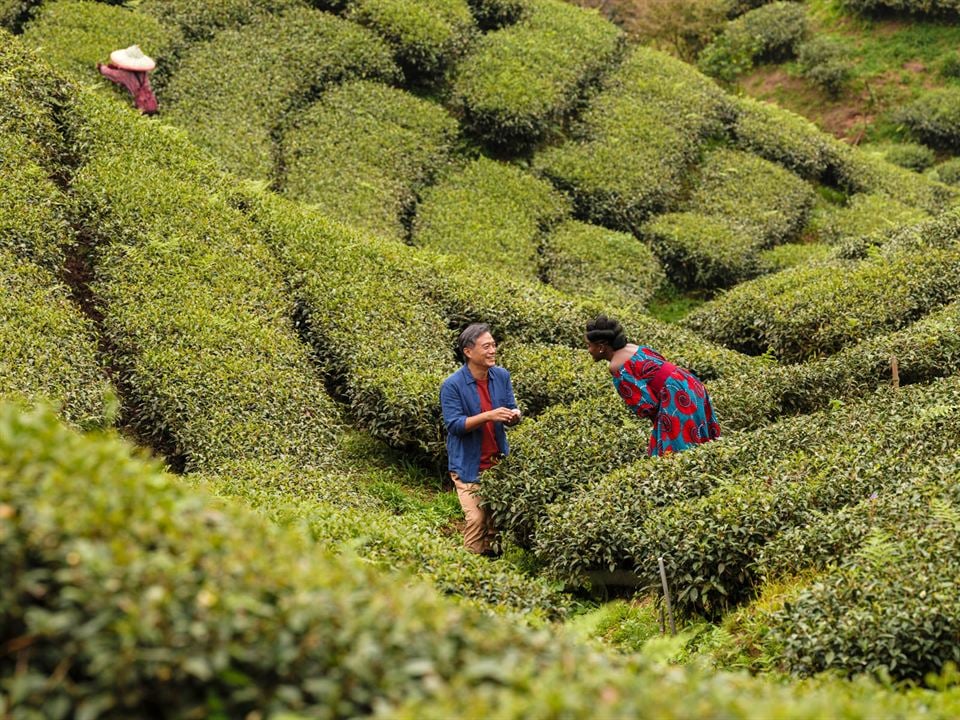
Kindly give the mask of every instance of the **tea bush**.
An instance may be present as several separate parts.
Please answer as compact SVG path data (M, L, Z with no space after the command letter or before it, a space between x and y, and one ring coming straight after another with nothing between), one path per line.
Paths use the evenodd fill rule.
M730 102L718 87L681 61L649 48L635 47L621 66L606 79L603 91L592 100L576 128L574 139L535 155L534 167L574 198L577 215L593 223L632 232L652 213L668 209L679 200L688 167L698 160L701 147L706 138L723 133L723 120L731 115Z
M461 170L453 172L425 191L415 219L412 236L415 244L439 252L460 256L477 266L488 267L499 273L508 273L530 280L536 280L539 276L541 233L559 222L569 211L568 201L548 183L514 166L479 157Z
M805 8L800 2L771 2L749 11L729 22L721 34L701 51L696 65L702 72L726 82L731 82L739 75L751 69L756 62L763 61L779 62L791 58L809 31Z
M35 5L39 4L40 0L0 0L0 30L7 30L13 32L19 31L21 25L27 18L30 11Z
M464 128L489 144L511 150L521 150L560 129L563 121L579 102L582 94L617 59L622 49L622 32L598 14L557 0L528 0L526 13L517 23L482 36L457 68L452 87L455 105L462 111Z
M844 0L844 6L855 12L866 15L877 14L882 14L890 11L934 18L951 18L956 16L958 9L955 0Z
M362 78L390 81L400 77L389 48L371 31L337 17L310 8L295 8L282 15L268 16L238 29L224 30L209 41L191 46L165 89L165 121L186 129L197 143L211 151L224 168L242 176L258 179L274 179L277 150L275 142L289 110L306 104L318 91L344 80ZM227 82L222 74L226 67L232 68Z
M80 115L92 143L72 183L78 224L95 249L95 294L103 314L103 330L143 436L177 456L184 455L188 469L209 468L229 458L318 457L329 450L336 425L336 413L293 326L294 309L276 261L248 221L215 193L232 180L217 176L214 166L197 158L195 150L179 156L174 133L167 135L152 123L89 98Z
M853 66L844 42L838 39L826 36L817 36L799 44L797 51L797 62L802 76L834 98L838 96L853 75Z
M525 0L468 0L473 14L479 27L485 31L495 30L516 23L524 17L529 10L529 3Z
M345 17L373 30L382 37L394 51L396 60L408 80L421 77L439 78L467 51L476 33L475 23L467 0L349 0Z
M818 229L821 241L833 244L839 244L845 241L876 233L887 233L905 225L912 225L920 222L930 216L926 211L912 207L882 194L872 193L859 193L852 196L844 207L832 208L828 215L820 223Z
M775 616L771 641L779 643L787 666L795 673L806 674L834 668L848 674L882 671L895 679L921 679L928 673L939 673L947 662L960 663L960 654L955 639L960 626L960 601L955 590L960 574L956 559L960 544L960 516L957 493L952 490L930 502L928 506L899 526L897 536L875 532L844 564L822 576Z
M315 205L330 217L358 228L401 240L406 233L403 222L412 211L417 193L449 159L458 131L457 122L440 106L397 89L366 81L351 81L330 90L316 103L299 113L282 138L283 190L289 197Z
M715 287L737 283L759 272L759 250L794 239L805 224L814 200L813 190L806 182L775 164L744 152L720 149L709 155L694 180L690 196L683 207L687 212L658 216L640 230L667 265L673 281L681 285Z
M17 257L6 248L0 248L0 375L0 397L34 403L45 400L54 404L65 419L79 426L92 427L109 422L106 400L108 385L98 363L94 327L70 299L68 289L48 270Z
M897 143L884 148L882 154L885 160L895 165L917 172L921 172L932 166L935 161L935 154L933 150L923 145L915 143Z
M932 170L931 176L936 180L951 186L960 185L960 158L952 158L936 165Z
M933 147L950 150L960 149L960 114L957 109L960 98L960 88L948 87L929 91L896 112L894 118L896 122L906 125L909 131L922 142Z
M114 84L101 76L96 69L96 62L108 63L110 51L136 44L162 66L179 40L178 33L150 16L124 7L86 0L57 0L39 5L34 17L24 26L23 41L38 50L45 61L61 72L81 82L97 82L99 86L117 88Z
M301 0L204 0L200 2L193 0L141 0L137 5L137 10L156 18L166 27L177 27L190 43L209 39L221 29L236 29L243 25L261 20L266 13L280 13L301 5Z
M545 240L542 249L540 273L544 281L566 292L623 307L643 308L667 279L658 258L648 248L631 235L576 221L568 221L558 226Z
M444 601L422 585L366 568L354 559L329 557L295 529L279 528L232 503L218 501L141 461L129 458L127 447L112 439L79 437L62 429L49 414L22 415L6 407L0 410L0 534L0 617L4 643L30 636L30 652L13 650L0 658L0 690L17 718L31 712L53 718L96 706L97 711L139 716L161 707L173 716L297 712L333 716L450 717L467 700L474 717L546 715L548 707L574 718L634 714L662 708L664 718L685 702L746 718L742 708L805 720L840 711L855 716L895 713L947 718L955 713L948 694L907 696L860 685L824 685L805 689L774 685L742 675L708 674L696 669L658 669L638 659L603 655L552 631L536 631Z
M958 290L953 281L960 258L956 245L960 217L955 213L946 213L940 217L894 231L886 242L862 261L838 260L798 267L740 285L688 315L682 324L711 340L750 353L774 352L781 359L793 362L832 354L858 340L903 327L953 298ZM918 252L924 247L924 262L917 262Z

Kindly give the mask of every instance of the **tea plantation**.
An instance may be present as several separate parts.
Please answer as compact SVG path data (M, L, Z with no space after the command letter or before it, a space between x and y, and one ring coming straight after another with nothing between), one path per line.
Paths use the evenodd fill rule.
M950 718L960 715L960 424L960 190L849 146L780 107L731 94L694 66L635 42L597 13L555 0L194 0L0 2L0 718L690 718ZM452 348L460 329L474 320L490 323L525 417L510 433L511 455L484 476L482 495L502 531L500 560L468 554L460 545L461 511L449 486L438 386L458 365ZM603 312L622 320L632 341L651 346L704 379L724 433L719 440L674 457L647 458L648 423L631 416L583 346L584 323ZM716 38L700 69L788 54L804 35L796 7L778 2L744 14ZM126 93L97 74L95 63L136 42L154 59L158 116L140 116ZM614 642L599 628L614 596L629 598L619 636ZM679 636L660 638L662 559Z

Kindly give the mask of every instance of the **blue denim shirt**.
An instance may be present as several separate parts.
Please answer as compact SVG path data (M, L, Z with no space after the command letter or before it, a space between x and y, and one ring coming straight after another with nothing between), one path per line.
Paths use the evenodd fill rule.
M482 427L467 432L465 428L466 418L482 413L476 381L465 363L460 369L449 376L443 383L440 390L441 408L447 431L448 470L456 473L462 482L478 482L479 473ZM488 387L493 408L506 407L513 409L517 407L509 372L502 367L494 366L488 370ZM494 426L496 439L501 452L505 455L510 453L503 424L495 421Z

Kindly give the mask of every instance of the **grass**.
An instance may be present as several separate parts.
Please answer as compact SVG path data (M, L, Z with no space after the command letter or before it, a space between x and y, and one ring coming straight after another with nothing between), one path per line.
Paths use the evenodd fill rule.
M671 284L667 284L652 298L647 307L648 312L656 319L669 323L676 323L692 311L709 300L709 292L704 290L695 290L683 291Z

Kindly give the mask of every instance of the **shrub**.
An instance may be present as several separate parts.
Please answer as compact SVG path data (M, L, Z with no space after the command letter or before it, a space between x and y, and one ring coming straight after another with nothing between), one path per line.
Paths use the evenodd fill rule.
M866 15L879 14L890 11L917 15L922 16L946 18L955 17L958 9L955 0L844 0L844 6L854 12Z
M495 30L505 26L513 24L521 20L529 12L529 5L527 0L468 0L473 14L480 29L486 31Z
M293 325L294 306L287 294L278 264L249 222L216 194L231 180L220 177L186 145L178 147L176 133L165 133L150 122L105 106L90 97L80 115L92 144L71 186L77 202L77 222L96 249L94 292L103 312L103 330L143 436L177 456L184 455L188 469L209 468L229 458L315 458L330 450L337 417Z
M41 0L0 0L0 30L6 29L12 32L18 32L23 22L27 19L32 8L41 3Z
M921 172L932 166L935 161L935 154L931 149L923 145L912 143L898 143L890 146L884 150L883 155L884 159L893 164L903 168L917 172Z
M285 193L295 199L314 204L329 216L358 228L400 239L406 234L403 222L413 210L416 194L448 160L458 131L457 122L438 105L393 88L366 81L352 81L330 90L316 103L297 115L293 125L283 136L282 147Z
M616 7L611 13L618 23L625 27L631 38L669 52L687 62L693 63L698 53L716 36L727 21L731 3L724 0L696 0L692 2L675 0L653 0L647 3Z
M23 41L39 48L45 61L64 74L83 82L96 81L99 86L115 88L126 96L126 92L100 75L96 69L96 62L108 62L110 51L138 44L144 52L157 60L161 69L178 41L178 33L152 17L126 8L88 0L58 0L54 2L44 2L38 9L34 18L24 27Z
M809 263L825 260L833 250L828 245L817 242L807 243L788 243L764 250L758 253L758 263L761 273L777 272L781 270Z
M454 64L467 50L476 31L468 0L352 0L348 4L346 17L376 32L393 48L396 60L407 78L427 77L438 78Z
M175 26L181 31L187 40L194 42L210 39L218 31L226 29L234 29L262 18L265 13L281 13L301 4L299 0L206 0L200 3L193 0L141 0L136 8L140 11L157 18L165 27Z
M684 63L657 51L637 46L622 65L606 81L604 91L591 101L577 130L577 139L540 153L533 159L536 169L574 198L577 215L594 223L626 231L635 231L651 213L668 208L678 200L687 168L698 159L702 143L709 136L722 133L722 121L729 112L728 98L718 88Z
M15 398L28 404L44 400L55 404L63 417L72 423L85 427L103 425L113 420L108 416L107 401L108 385L98 363L93 325L70 300L68 289L57 281L50 271L16 257L6 248L0 248L0 349L0 396L7 399Z
M473 263L532 280L538 279L540 233L560 221L568 211L568 201L545 181L525 173L517 167L480 157L458 172L452 173L425 191L414 222L413 239L415 244L443 253L458 255Z
M618 29L599 15L556 0L529 0L529 12L516 24L483 36L470 54L459 65L453 83L454 103L462 111L464 127L490 145L512 150L525 148L560 128L562 122L579 101L582 93L615 59L621 51L622 36Z
M894 231L884 245L862 261L837 260L797 267L743 284L698 309L685 318L682 324L711 340L750 353L774 352L782 360L793 362L830 355L855 342L905 326L953 298L957 291L953 284L960 257L956 245L958 215L949 212L935 219ZM924 262L917 263L917 252L924 247Z
M540 274L544 281L563 291L622 307L642 308L663 284L666 278L659 261L650 250L631 235L575 221L567 221L559 226L545 239L542 249Z
M186 54L166 89L166 120L187 130L197 143L211 151L224 168L254 179L274 179L277 148L274 141L289 111L328 85L355 78L391 80L399 77L388 47L372 32L337 17L307 8L298 8L279 16L271 16L236 30L225 30L208 42L196 45ZM223 82L223 67L232 67L230 82Z
M801 75L833 97L838 96L853 74L853 68L843 41L827 36L817 36L800 44L798 48L797 59Z
M819 236L822 241L833 244L839 244L852 239L869 235L889 233L901 227L918 223L930 216L925 211L907 205L882 194L872 193L859 193L850 197L846 206L832 209L822 221L819 228Z
M960 158L952 158L936 165L933 169L933 175L934 179L951 186L960 185Z
M908 130L922 142L935 148L957 151L960 147L960 88L948 87L928 91L915 100L898 110L894 115L894 121L906 126Z
M727 82L751 68L754 63L761 61L783 61L793 56L797 48L808 32L808 26L805 7L798 2L771 2L749 11L729 23L722 33L701 52L697 65L705 73Z

